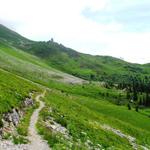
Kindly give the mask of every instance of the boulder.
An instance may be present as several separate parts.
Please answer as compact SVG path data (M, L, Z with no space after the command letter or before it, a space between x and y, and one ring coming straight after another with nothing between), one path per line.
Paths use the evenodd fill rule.
M12 121L15 126L17 126L19 122L20 118L18 111L15 109L13 109L11 115Z
M24 102L24 106L26 107L33 106L34 103L32 99L30 98L26 98Z
M9 124L12 123L16 126L18 125L20 118L19 114L17 110L18 109L12 109L12 112L11 112L4 114L3 118L5 122L5 125L7 121Z

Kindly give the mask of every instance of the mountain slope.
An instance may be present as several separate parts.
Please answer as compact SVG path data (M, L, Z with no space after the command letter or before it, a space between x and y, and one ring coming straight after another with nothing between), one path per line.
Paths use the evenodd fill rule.
M132 145L128 141L126 138L122 138L110 131L103 129L103 125L108 125L112 128L117 130L118 129L123 133L127 135L133 136L136 140L137 145L142 149L140 145L146 146L150 145L150 135L149 128L150 119L145 115L143 115L144 111L142 109L140 114L133 110L129 112L126 107L117 106L106 101L107 98L94 98L95 94L95 89L91 88L88 92L89 85L85 86L78 91L83 93L83 96L79 95L77 90L71 95L72 90L74 90L71 84L69 89L70 93L64 93L63 91L55 90L47 91L46 97L44 99L46 105L42 111L41 110L40 118L37 125L40 135L41 133L52 149L60 149L60 147L74 149L74 148L83 150L88 149L95 148L112 149L110 148L119 149L132 149ZM17 108L22 100L24 98L33 90L40 90L37 84L34 85L33 83L19 77L14 74L1 70L0 71L0 86L1 90L0 105L0 109L1 113L5 112L10 111L12 106ZM64 135L58 131L53 130L48 122L52 122L52 128L56 123L60 125L62 131L65 127L68 135ZM98 89L102 92L103 88L102 90L98 85ZM52 116L54 120L49 120ZM9 106L9 109L6 109L6 106ZM91 92L90 96L86 95ZM85 87L85 94L83 91ZM19 93L20 97L17 97ZM7 149L7 145L5 148ZM86 143L91 142L88 144ZM59 86L59 84L56 85Z
M15 44L27 43L32 42L26 38L25 38L17 33L9 29L1 24L0 25L0 39L11 43L14 44Z
M90 83L86 82L83 84L71 84L74 83L83 83L81 79L75 77L57 70L49 66L54 66L62 70L66 68L66 72L74 72L86 79L85 74L90 76L92 70L92 73L98 70L105 72L104 77L109 75L112 76L115 72L118 76L124 74L128 74L127 67L122 67L130 65L130 73L136 72L142 75L142 70L146 70L149 71L149 65L143 65L132 64L110 57L103 57L80 54L52 41L46 42L33 42L28 44L20 42L17 44L1 34L0 46L0 72L0 131L3 126L2 121L3 113L11 112L14 107L17 111L21 103L29 94L32 90L41 92L43 88L47 90L44 100L45 106L40 113L39 120L37 126L39 134L47 141L51 148L55 150L60 148L67 149L79 149L83 150L94 149L119 149L123 150L130 149L135 149L133 145L136 145L136 149L149 149L150 143L150 125L149 115L150 111L149 108L145 109L141 109L137 113L132 105L132 110L128 110L126 106L119 106L123 104L127 104L126 93L124 90L118 90L114 88L105 88L98 83L92 82ZM26 112L25 118L20 122L18 131L25 136L29 135L27 132L29 120L33 110L28 109ZM19 141L18 136L13 138L18 142L22 142L22 139ZM12 37L17 35L7 30ZM101 71L97 74L101 77ZM24 52L28 50L31 54ZM20 39L20 34L16 36ZM32 54L37 56L30 55Z
M8 29L1 25L0 26L0 39L7 41L13 45L13 46L21 49L40 58L41 59L50 66L51 66L60 70L79 77L89 80L110 81L115 83L120 81L125 80L131 75L137 75L144 76L149 75L150 71L148 65L142 65L129 63L119 59L107 56L94 56L86 54L83 54L71 49L66 47L51 40L47 42L37 42L28 40L20 35Z
M13 108L11 107L16 107L20 106L23 100L28 96L30 92L34 90L35 91L40 91L40 87L39 89L38 86L17 76L13 74L3 70L4 69L0 69L0 116L1 118L1 113L7 112L11 110Z
M0 43L0 67L6 70L21 76L32 80L36 82L45 83L52 81L50 80L55 80L65 82L79 83L83 81L82 80L78 78L72 76L59 71L47 65L38 58L22 51L11 46L8 45L10 44L3 43L1 40ZM34 74L34 79L33 77Z
M24 50L39 57L44 60L47 64L61 70L79 77L90 80L94 80L107 81L108 79L117 82L120 77L127 76L131 74L133 75L133 74L137 75L139 74L146 75L150 73L150 70L144 69L147 68L142 65L129 63L119 59L107 56L94 56L86 54L79 53L75 51L60 44L50 41L48 42L39 42L33 43L29 45L22 47Z

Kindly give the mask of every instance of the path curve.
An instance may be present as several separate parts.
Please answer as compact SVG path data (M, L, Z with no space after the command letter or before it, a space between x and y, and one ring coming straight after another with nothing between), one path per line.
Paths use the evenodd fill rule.
M16 145L11 141L5 140L1 141L0 139L0 150L50 150L50 149L46 141L43 140L38 133L36 128L36 124L38 120L39 114L39 113L45 105L43 101L40 100L40 98L44 97L44 96L46 92L46 90L41 94L36 96L35 100L40 103L39 108L36 109L33 113L30 120L29 130L29 134L28 138L30 142L29 144L22 144Z
M30 145L29 143L29 150L50 150L50 149L46 141L45 142L37 132L36 125L36 124L38 120L39 113L45 105L43 101L40 100L40 98L44 97L46 91L43 92L43 93L39 95L35 98L37 102L39 102L40 105L39 108L36 109L33 113L31 117L29 129L29 139L31 143Z

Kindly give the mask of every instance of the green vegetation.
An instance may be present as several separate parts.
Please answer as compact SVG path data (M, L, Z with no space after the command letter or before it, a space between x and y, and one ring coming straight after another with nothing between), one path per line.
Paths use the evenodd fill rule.
M58 133L53 132L45 126L46 125L42 122L48 120L51 116L58 123L65 127L69 131L69 135L74 139L71 142L73 143L71 148L72 150L74 146L77 150L82 144L82 148L79 149L86 149L85 144L87 140L91 141L93 147L99 144L104 148L110 147L114 145L116 149L131 149L130 145L127 141L112 133L101 128L102 125L106 124L117 129L119 129L124 133L131 136L136 137L138 143L142 145L150 144L150 129L149 125L150 121L147 117L141 114L134 111L128 111L126 107L122 106L116 106L106 101L91 98L91 97L75 95L65 95L67 94L60 91L53 90L46 96L45 100L46 104L46 108L41 113L41 119L38 124L39 129L39 133L44 135L44 138L48 140L50 145L55 148L56 145L61 143L64 147L69 145L66 140L57 135ZM80 139L81 145L76 145ZM51 107L52 111L49 111ZM142 114L142 109L141 112Z
M34 109L36 106L28 108L22 108L23 106L23 100L24 102L25 98L29 96L29 93L33 92L32 91L36 92L41 92L42 90L42 88L33 83L15 75L4 70L0 69L0 117L1 115L0 122L0 126L3 127L2 116L3 114L7 112L11 112L13 108L22 109L23 109L25 114L22 119L19 123L17 130L19 135L17 135L9 133L5 133L3 138L6 139L10 139L12 138L14 143L17 144L24 144L28 142L26 138L23 136L27 136L28 132L28 129L30 118ZM13 137L11 136L13 135Z
M52 41L47 41L49 42L36 42L31 44L30 47L25 46L21 48L25 51L35 55L44 60L48 65L68 73L87 80L103 81L108 82L113 82L118 83L122 81L127 79L129 75L139 75L143 76L144 75L149 75L150 71L148 70L146 66L137 64L132 64L116 58L105 56L95 56L79 53L75 51L60 44L56 43Z
M21 51L21 50L15 48L5 44L2 44L2 42L0 42L0 67L3 68L3 69L18 75L33 81L37 83L43 84L47 84L52 81L50 80L55 80L63 82L64 80L70 82L72 82L72 80L78 80L78 79L67 74L61 72L57 70L52 68L45 64L38 58Z
M123 83L118 85L119 88L120 86L120 89L126 89L127 93L127 99L129 99L129 103L128 106L132 105L130 103L136 104L135 105L137 113L140 106L141 107L150 107L150 93L149 95L150 89L150 77L145 76L145 78L135 77L131 76L128 81L128 82Z
M25 137L21 136L16 136L18 137L14 136L13 135L13 140L14 144L27 144L28 142L28 141Z
M41 92L43 88L49 88L52 90L47 93L44 99L46 106L41 112L37 127L39 132L48 143L52 149L68 149L83 150L100 148L109 149L132 149L131 143L126 138L122 138L110 131L103 128L103 125L107 125L115 129L119 129L123 133L135 137L137 144L145 146L150 145L150 118L149 120L150 110L149 108L138 109L138 113L132 107L137 105L130 105L129 102L136 92L138 96L135 102L139 102L141 93L144 98L148 94L146 101L149 101L149 80L143 80L146 75L148 79L150 73L149 64L141 65L128 63L122 60L111 57L85 55L77 52L53 41L43 42L37 42L31 41L8 29L1 25L0 26L0 127L3 127L2 114L10 111L14 108L20 107L24 99L28 96L31 91ZM16 144L29 142L23 137L28 135L27 134L30 118L33 111L37 106L35 106L30 108L26 109L26 113L17 128L19 136L14 136L13 139ZM62 133L56 132L46 125L47 120L49 124L57 123L69 131L65 135ZM135 76L138 76L140 80L133 85L129 80L131 75L135 78ZM82 85L80 79L60 71L66 72L90 81L84 81ZM74 81L77 81L81 84L75 84ZM9 134L4 137L9 138ZM98 81L106 81L104 82L96 82ZM140 90L141 87L145 89ZM55 70L57 69L62 71Z
M126 81L130 75L138 75L143 76L148 75L148 77L150 72L149 68L149 64L142 65L129 63L119 59L111 57L105 56L95 56L79 53L78 52L66 47L51 40L47 42L37 42L29 40L16 33L1 25L0 26L0 42L1 40L4 44L4 41L8 44L21 49L31 54L35 55L44 61L48 65L68 73L88 80L104 81L110 83L119 83L123 81L124 80Z
M29 93L33 91L40 91L40 88L30 82L16 76L10 73L0 69L0 113L8 112L8 111L12 110L12 108L20 107L22 103L23 100L27 97L28 97Z
M0 38L1 40L16 44L27 43L31 42L31 41L23 37L17 33L9 29L1 24L0 25Z

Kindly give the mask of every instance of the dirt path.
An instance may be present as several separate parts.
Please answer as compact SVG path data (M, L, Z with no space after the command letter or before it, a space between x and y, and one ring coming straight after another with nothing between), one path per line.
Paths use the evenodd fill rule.
M40 98L44 97L46 91L43 92L43 93L39 95L35 98L38 103L39 101L39 108L36 109L33 113L30 120L29 130L29 134L28 138L30 142L29 144L25 144L15 145L10 141L6 140L0 141L0 150L50 150L50 149L46 141L43 140L37 132L36 128L36 124L38 120L39 114L39 113L42 109L44 106L45 105L43 101L40 100Z
M46 91L44 91L44 93L40 95L39 94L36 98L36 101L39 102L40 105L39 108L34 111L31 117L31 119L29 129L29 139L31 143L29 146L29 150L48 150L50 149L47 143L45 143L47 142L43 140L37 132L36 128L36 124L38 120L39 113L42 109L44 106L45 105L43 101L40 101L40 98L43 97L44 97Z

